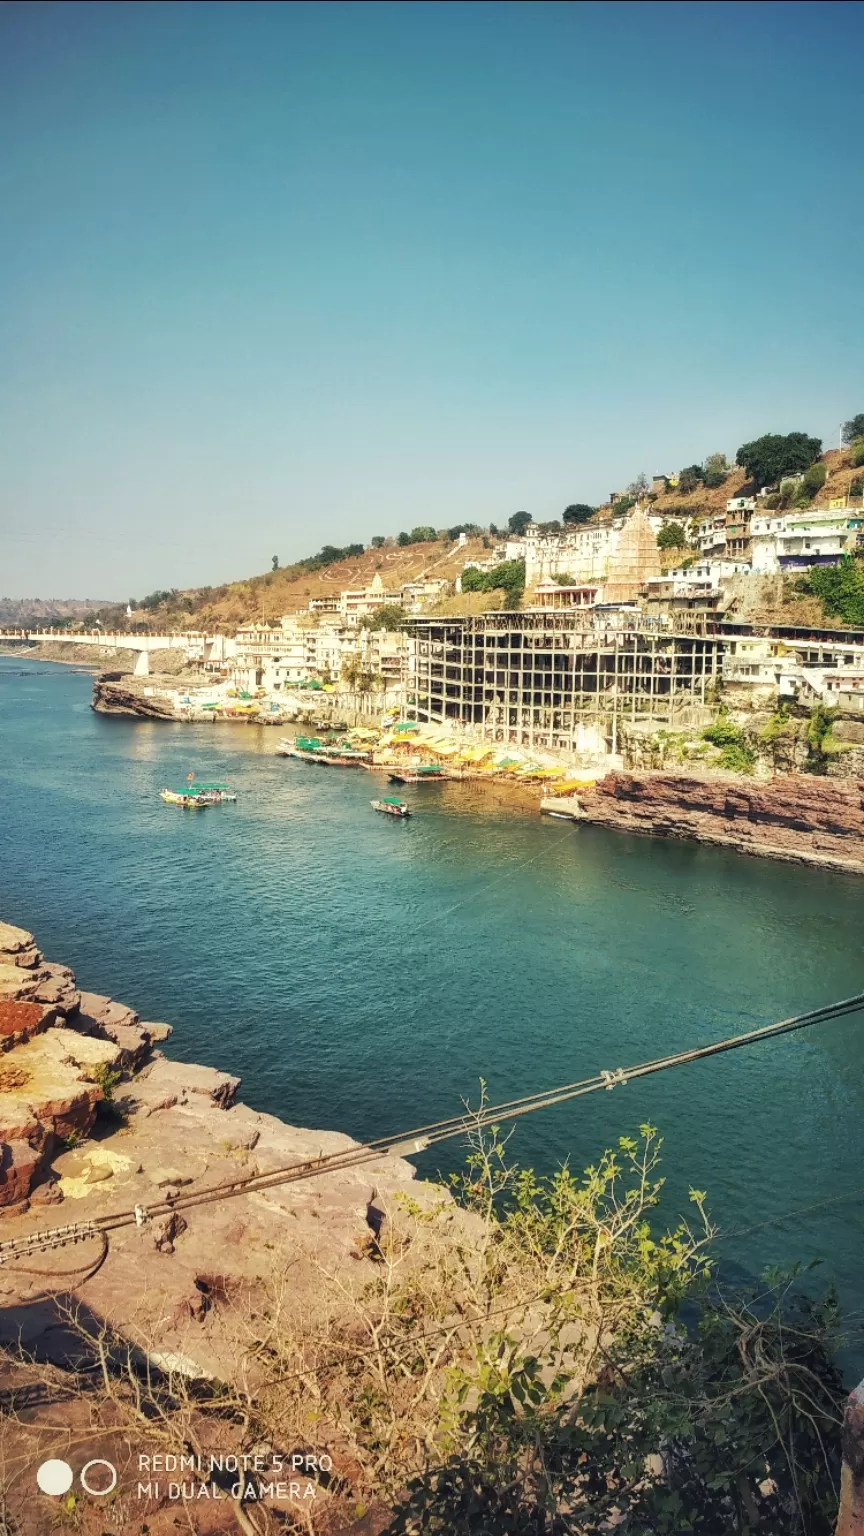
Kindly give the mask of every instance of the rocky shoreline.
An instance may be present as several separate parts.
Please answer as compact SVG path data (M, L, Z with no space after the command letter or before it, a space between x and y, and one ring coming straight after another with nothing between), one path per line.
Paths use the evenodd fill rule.
M412 1166L396 1156L230 1200L203 1205L188 1213L147 1218L147 1207L210 1185L356 1147L350 1137L334 1132L293 1127L238 1102L239 1079L217 1069L167 1059L160 1048L172 1032L167 1024L142 1021L132 1007L80 989L70 968L44 960L30 932L0 922L0 1242L40 1229L139 1206L144 1220L113 1234L105 1258L84 1285L79 1273L89 1267L87 1252L62 1255L53 1272L58 1286L69 1268L69 1289L121 1333L150 1331L160 1353L180 1362L188 1376L208 1378L225 1372L225 1309L206 1298L252 1292L270 1255L290 1241L297 1294L313 1286L318 1265L354 1275L387 1204L408 1189L420 1204L443 1198L439 1187L418 1182ZM0 1267L0 1342L8 1346L23 1334L29 1346L50 1351L49 1300L37 1306L46 1284L10 1260Z
M570 798L544 800L544 811L623 832L659 838L676 838L725 847L741 853L864 874L864 781L801 775L778 775L765 783L736 775L615 771L598 780L594 787Z

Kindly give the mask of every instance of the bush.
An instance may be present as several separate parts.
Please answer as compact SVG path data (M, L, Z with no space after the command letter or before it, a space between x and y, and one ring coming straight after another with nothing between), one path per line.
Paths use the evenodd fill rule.
M631 495L627 495L617 499L612 505L611 509L614 516L622 516L627 514L636 505L636 497Z
M843 425L841 441L845 447L857 440L864 441L864 412L857 414Z
M404 611L401 606L394 604L383 605L372 613L363 616L358 627L371 630L379 630L383 629L393 632L401 630L405 616Z
M701 465L695 464L685 468L680 472L678 480L678 491L680 495L690 494L696 490L703 477L703 470Z
M864 478L858 477L854 477L850 483L849 488L849 496L852 497L864 495Z
M756 760L755 753L748 743L743 731L738 727L724 714L715 723L702 731L702 739L722 749L716 766L731 772L747 774L752 773Z
M864 463L864 436L855 440L851 445L852 451L852 462L854 467L861 467Z

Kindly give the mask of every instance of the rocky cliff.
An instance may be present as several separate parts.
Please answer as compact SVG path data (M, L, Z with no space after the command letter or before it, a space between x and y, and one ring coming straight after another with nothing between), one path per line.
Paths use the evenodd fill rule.
M208 1186L355 1147L345 1134L294 1128L237 1102L238 1079L216 1069L167 1060L157 1046L172 1033L166 1024L142 1022L134 1010L103 996L81 991L70 968L45 961L29 932L0 922L0 1242L36 1229L148 1205ZM221 1202L131 1225L113 1234L104 1260L87 1252L54 1256L53 1284L76 1292L86 1279L85 1304L115 1329L149 1337L192 1375L225 1375L226 1297L243 1294L247 1306L269 1258L290 1247L293 1286L298 1295L315 1286L318 1269L355 1271L389 1201L409 1189L419 1203L448 1197L434 1185L412 1185L414 1169L400 1158L383 1156L374 1162ZM50 1336L44 1279L8 1258L0 1269L0 1345L22 1338L38 1350Z
M622 831L660 837L678 837L731 847L742 852L864 873L864 781L781 774L769 782L757 782L738 775L712 775L612 772L597 783L593 790L580 792L576 812L577 818Z

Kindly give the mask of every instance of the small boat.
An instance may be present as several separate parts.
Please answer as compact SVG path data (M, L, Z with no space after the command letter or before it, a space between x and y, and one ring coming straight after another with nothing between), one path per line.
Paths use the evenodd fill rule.
M411 815L410 808L396 797L385 797L380 800L371 800L371 805L376 811L400 818L406 818Z
M200 784L196 782L192 791L198 799L207 804L216 804L228 802L236 802L238 797L229 785L220 783Z
M205 799L194 792L184 791L172 791L164 788L160 793L160 797L164 803L178 805L187 809L205 808L212 802Z
M442 778L442 771L439 765L421 765L416 768L406 769L402 771L392 772L389 776L389 783L397 783L412 784L435 778Z

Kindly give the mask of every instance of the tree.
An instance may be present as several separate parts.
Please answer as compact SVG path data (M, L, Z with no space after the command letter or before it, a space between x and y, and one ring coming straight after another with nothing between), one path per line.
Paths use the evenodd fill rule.
M801 432L794 432L786 435L768 434L740 446L736 455L736 463L743 468L758 487L777 483L784 474L803 472L822 455L822 441Z
M693 464L679 471L678 488L680 494L691 494L703 479L703 467L699 464Z
M712 489L717 488L725 482L729 471L729 465L724 453L715 453L708 456L705 461L703 471L703 480L706 488Z
M436 530L430 526L423 525L416 527L411 531L410 538L411 543L435 542L439 536Z
M861 467L864 463L864 436L854 439L852 445L852 460L854 468Z
M798 488L798 496L804 503L809 503L826 482L827 476L827 469L823 462L815 462L805 472Z
M495 537L499 536L499 530L496 524L490 522L488 529L489 534Z
M393 632L400 630L404 619L404 610L398 604L385 604L369 614L363 616L360 621L360 628L372 630L379 630L383 629Z
M405 547L411 544L412 541L410 536L407 532L403 531L398 534L397 542L400 547Z
M627 488L628 494L637 499L641 498L647 494L650 488L649 482L647 476L643 470Z
M525 510L517 512L510 517L508 521L508 530L517 536L521 535L533 520L532 516Z
M843 425L841 440L844 446L851 445L857 439L864 439L864 411L854 416Z
M674 549L685 548L687 544L687 539L685 531L681 524L676 522L672 522L665 525L657 536L657 544L659 549Z
M272 556L272 571L274 572L279 569L279 559L277 555Z
M636 500L635 496L627 495L617 499L612 505L611 509L614 516L621 516L625 515L634 507Z
M579 524L587 522L595 514L596 508L586 504L571 504L564 509L563 520L564 524Z
M371 540L371 545L369 546L373 549L379 549L383 547L385 543L385 538L382 536L374 536Z
M463 571L461 577L462 592L503 590L511 594L521 594L525 584L525 560L504 561L490 571L485 572L470 566Z

